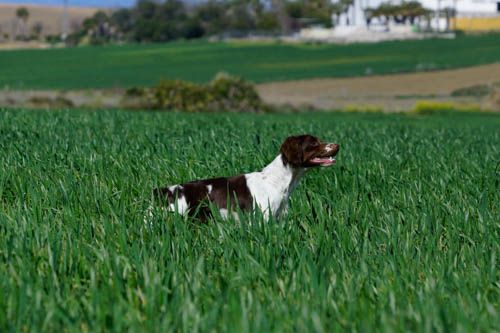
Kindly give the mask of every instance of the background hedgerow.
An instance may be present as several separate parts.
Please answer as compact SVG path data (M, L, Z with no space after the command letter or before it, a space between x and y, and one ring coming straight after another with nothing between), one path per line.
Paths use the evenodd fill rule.
M257 112L268 111L271 107L265 104L260 98L254 85L244 79L219 72L209 84L197 84L180 80L162 80L155 86L151 88L131 88L127 90L121 104L137 108L146 108L158 110L181 110L189 112L199 112L203 111L208 112L222 111L237 112Z
M142 331L146 332L185 331L257 332L280 331L415 331L489 332L499 327L498 311L499 167L500 118L494 114L383 115L346 113L283 115L161 113L2 110L0 116L0 331ZM311 171L293 194L288 218L261 224L258 218L248 217L243 223L217 222L199 225L171 216L144 225L143 216L153 187L199 178L250 171L262 167L276 155L280 143L287 135L307 132L339 142L342 147L335 167Z

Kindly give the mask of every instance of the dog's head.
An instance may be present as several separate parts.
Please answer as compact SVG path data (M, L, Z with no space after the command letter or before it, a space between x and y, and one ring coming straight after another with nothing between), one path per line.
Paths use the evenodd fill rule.
M326 143L311 135L301 135L299 136L291 136L286 139L281 146L280 150L284 163L293 166L293 167L306 168L318 166L328 166L332 165L336 162L335 157L339 150L340 146L335 143Z

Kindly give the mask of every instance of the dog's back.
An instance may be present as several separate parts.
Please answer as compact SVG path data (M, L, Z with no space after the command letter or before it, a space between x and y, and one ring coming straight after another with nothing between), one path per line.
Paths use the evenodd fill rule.
M204 219L209 217L211 212L209 205L212 204L222 215L226 215L228 210L235 211L239 210L248 211L252 209L253 205L253 198L247 185L245 174L232 177L224 177L193 181L182 184L158 188L153 191L153 195L157 203L171 211Z

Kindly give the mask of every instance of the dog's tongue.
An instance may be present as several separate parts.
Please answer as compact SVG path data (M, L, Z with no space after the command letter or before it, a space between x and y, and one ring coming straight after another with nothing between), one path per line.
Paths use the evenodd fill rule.
M335 159L325 158L319 158L317 157L310 160L313 163L318 164L322 166L328 166L333 164L337 161Z

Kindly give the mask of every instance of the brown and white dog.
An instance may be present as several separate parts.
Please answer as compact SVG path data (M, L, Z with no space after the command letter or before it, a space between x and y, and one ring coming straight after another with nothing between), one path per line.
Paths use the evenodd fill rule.
M158 203L168 211L177 212L184 215L205 219L209 217L212 211L209 206L218 210L223 218L227 218L231 214L238 220L237 211L250 211L260 208L266 221L270 215L278 217L287 212L288 199L299 180L307 170L319 166L331 166L336 162L335 157L339 150L339 144L322 142L317 138L311 135L289 136L281 146L279 155L261 171L230 177L224 177L193 181L187 183L159 188L153 191L154 197Z

